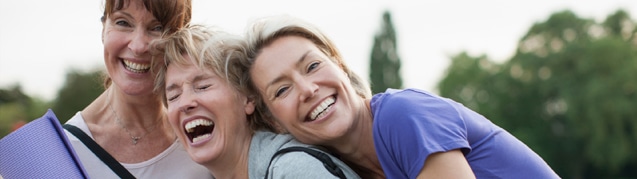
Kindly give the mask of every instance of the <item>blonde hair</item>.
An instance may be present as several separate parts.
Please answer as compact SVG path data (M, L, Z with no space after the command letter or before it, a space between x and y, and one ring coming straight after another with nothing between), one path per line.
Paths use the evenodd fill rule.
M153 60L153 69L158 69L157 73L154 90L158 93L163 96L163 102L166 106L165 89L165 82L166 72L169 65L184 65L191 62L184 56L189 56L197 68L210 70L218 76L224 79L229 83L231 87L238 91L236 94L246 95L251 101L252 98L240 82L241 74L236 72L239 70L237 63L247 58L245 51L246 43L242 37L221 31L212 27L207 27L200 25L193 25L189 27L184 28L165 38L154 41L151 45L151 51L154 58L159 58ZM254 131L263 129L278 132L277 128L272 121L265 119L260 113L256 112L248 116L248 121L250 128Z
M269 45L275 40L281 37L288 36L297 36L305 38L313 42L332 62L336 64L345 72L357 94L361 97L366 99L371 98L371 90L368 83L356 74L345 64L339 51L330 39L326 36L315 26L303 20L285 15L267 17L255 20L247 30L246 35L248 46L246 51L248 58L243 58L241 64L242 75L240 79L240 83L249 84L244 86L245 90L252 94L260 94L257 87L254 85L249 72L257 57L263 48ZM256 95L255 106L260 110L271 119L272 115L268 109L260 95Z

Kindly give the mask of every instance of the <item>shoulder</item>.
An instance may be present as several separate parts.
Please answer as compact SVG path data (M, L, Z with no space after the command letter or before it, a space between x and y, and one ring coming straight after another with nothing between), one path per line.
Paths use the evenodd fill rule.
M386 147L390 151L401 151L406 156L414 154L419 151L412 151L413 146L430 147L432 152L441 151L445 151L450 148L458 148L455 143L460 143L465 146L467 135L467 124L455 102L451 100L420 90L414 89L406 89L404 90L394 90L383 93L384 97L380 98L381 102L372 103L373 123L373 133L375 145L379 148ZM452 147L450 143L454 143ZM383 104L387 103L391 105Z
M371 101L372 108L386 108L405 109L406 106L408 108L412 105L421 106L425 105L430 106L440 105L444 106L449 105L449 99L441 97L430 92L418 89L412 88L399 90L393 89L389 89L385 92L374 95Z
M275 155L276 152L292 147L298 147L320 152L328 157L350 178L357 178L355 172L337 158L315 146L304 144L297 141L289 134L276 134L269 132L258 132L254 134L253 142L250 147L250 160L249 164L251 169L251 174L257 176L262 172L269 169L269 178L336 178L324 166L323 162L317 158L305 152L295 150L282 153Z
M329 172L322 161L317 157L305 152L298 150L294 150L279 155L273 160L270 168L273 178L320 178L337 178L333 174ZM346 173L352 170L348 168L339 160L327 153L314 148L309 147L299 146L299 147L315 151L326 156L340 168Z
M297 143L291 135L287 134L278 134L267 131L256 131L253 135L250 148L251 153L253 153L258 156L271 156L275 152L280 149L286 147L284 146L292 145Z
M383 93L378 94L373 97L370 103L371 109L374 117L375 123L401 125L408 125L402 123L406 122L408 123L415 122L425 122L428 120L451 118L458 118L459 112L455 106L455 102L449 99L441 97L426 91L410 88L411 89L397 90L390 89ZM406 119L404 120L395 120L397 119Z
M85 126L86 126L86 121L85 123L83 116L82 118L81 112L78 112L68 120L64 123L67 124L69 124L80 127Z
M261 143L265 143L272 146L279 146L288 143L294 139L291 135L287 134L279 134L268 131L256 131L253 135L253 136L252 140ZM278 145L273 145L273 143L277 144Z
M80 129L90 137L93 138L92 134L88 127L88 126L85 121L81 114L81 112L77 112L74 116L69 119L65 124L73 125L74 126ZM67 130L67 135L68 137L70 133Z
M268 169L269 171L268 165L273 165L275 161L273 157L275 153L289 143L289 141L293 140L289 135L281 134L276 134L271 132L265 131L256 131L253 136L250 146L249 153L249 170L250 178L263 178L263 173L264 175ZM269 175L273 175L271 171Z

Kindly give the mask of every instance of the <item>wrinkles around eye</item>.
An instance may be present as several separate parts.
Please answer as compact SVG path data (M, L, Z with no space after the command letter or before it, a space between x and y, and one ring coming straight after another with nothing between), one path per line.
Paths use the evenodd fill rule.
M210 84L205 84L207 85L203 85L196 88L198 90L203 90L207 89L213 85Z
M117 20L116 19L115 24L119 26L130 27L130 25L127 21L123 20Z
M167 100L167 101L171 102L175 100L179 97L179 94L174 94L172 95L168 95L166 96Z
M317 66L321 63L319 62L315 62L311 63L308 67L307 72L310 72L317 68L319 67Z
M275 90L275 94L274 97L277 98L282 96L282 95L290 88L286 86L284 87L279 88L276 92Z

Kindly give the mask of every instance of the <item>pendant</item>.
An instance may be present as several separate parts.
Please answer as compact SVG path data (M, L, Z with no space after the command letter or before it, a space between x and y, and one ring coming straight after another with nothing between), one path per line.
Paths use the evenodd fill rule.
M141 137L131 137L132 141L133 144L136 145L138 141L140 138Z

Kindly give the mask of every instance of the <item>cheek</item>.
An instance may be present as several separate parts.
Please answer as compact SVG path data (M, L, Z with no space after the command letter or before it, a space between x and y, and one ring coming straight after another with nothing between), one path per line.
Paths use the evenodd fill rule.
M177 127L179 123L179 113L174 108L168 107L168 121L172 127Z
M126 46L125 41L125 36L117 32L107 31L105 35L102 36L102 39L105 52L110 52L112 53L117 50L121 48Z
M295 114L298 112L293 107L293 103L287 102L282 102L280 103L272 104L270 108L270 109L272 113L279 121L281 123L285 126L289 126L295 121L296 121L297 116Z

